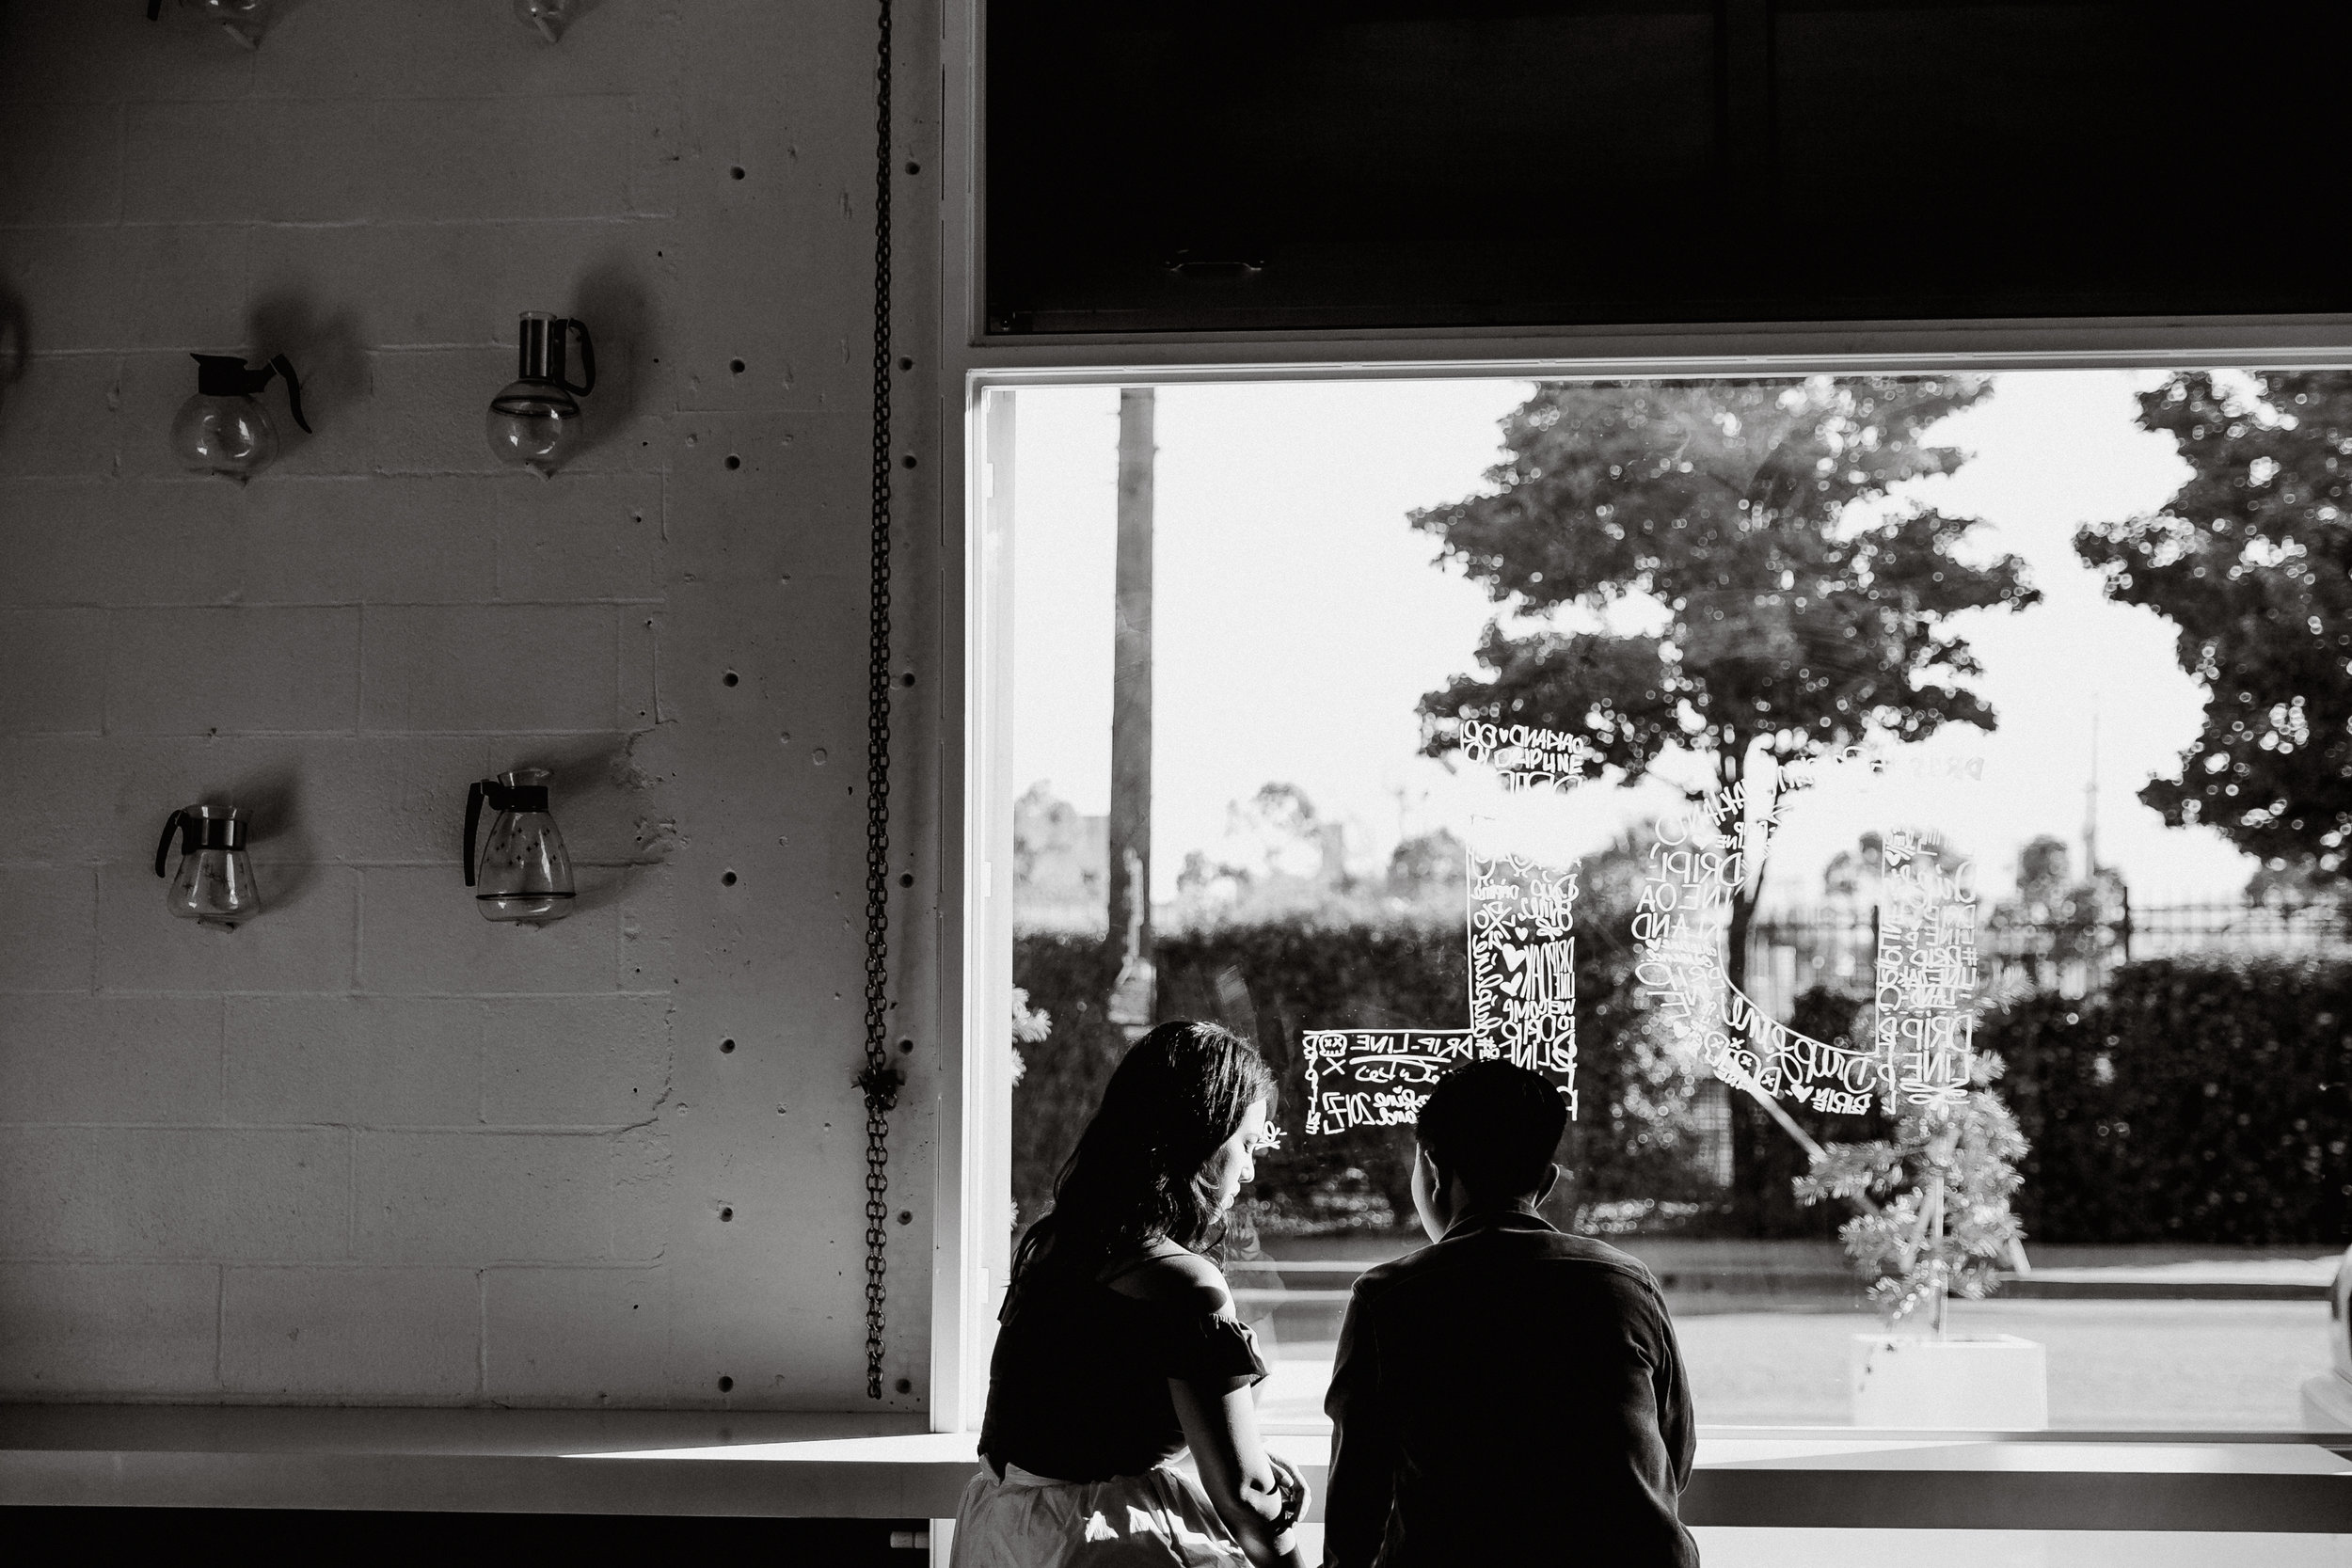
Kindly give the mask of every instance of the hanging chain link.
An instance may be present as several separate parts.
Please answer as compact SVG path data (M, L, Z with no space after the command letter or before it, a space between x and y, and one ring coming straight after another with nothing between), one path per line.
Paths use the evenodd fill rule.
M891 679L891 521L892 508L891 368L892 0L879 0L876 85L877 124L870 622L866 912L865 1066L856 1082L864 1096L866 1115L866 1389L869 1399L882 1400L885 1320L889 1116L903 1078L888 1060L888 926L889 820L888 809Z

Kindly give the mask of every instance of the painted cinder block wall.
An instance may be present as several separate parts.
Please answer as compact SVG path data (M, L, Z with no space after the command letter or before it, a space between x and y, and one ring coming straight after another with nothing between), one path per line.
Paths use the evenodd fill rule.
M496 0L287 0L254 54L173 7L0 3L0 1399L863 1407L863 1132L860 1104L873 153L872 8L853 1L600 0L551 48ZM456 864L467 782L524 763L555 770L554 810L580 868L577 912L542 930L478 918ZM897 852L900 994L931 982L933 724L936 559L901 545ZM315 430L246 487L178 471L165 442L198 350L293 357ZM597 342L589 451L552 482L497 468L480 428L528 308L584 317ZM889 1409L925 1402L937 1040L909 1026L911 1085L894 1136ZM196 800L248 806L265 913L228 935L167 919L149 861L165 816ZM900 167L899 343L929 345L934 330L936 191ZM901 17L901 160L930 162L938 27ZM901 517L925 515L938 443L923 365L900 388Z

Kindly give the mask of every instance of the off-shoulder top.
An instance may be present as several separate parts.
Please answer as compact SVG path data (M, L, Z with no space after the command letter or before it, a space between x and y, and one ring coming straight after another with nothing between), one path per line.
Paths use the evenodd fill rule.
M1169 1378L1214 1386L1222 1392L1253 1385L1268 1374L1250 1330L1239 1323L1203 1311L1196 1303L1174 1304L1130 1297L1089 1276L1046 1267L1024 1282L1016 1303L1001 1327L992 1361L990 1394L979 1444L981 1455L999 1474L1008 1463L1044 1477L1073 1482L1144 1473L1183 1451L1185 1440L1168 1386Z

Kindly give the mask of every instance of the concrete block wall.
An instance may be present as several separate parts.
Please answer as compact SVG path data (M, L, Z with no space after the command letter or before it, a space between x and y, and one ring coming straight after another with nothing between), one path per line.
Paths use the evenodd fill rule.
M0 4L0 799L10 817L0 871L0 1399L870 1407L864 1396L861 1022L873 143L871 7L839 0L600 0L551 48L494 0L299 0L248 54L191 13L120 4ZM481 921L456 863L467 783L526 763L548 767L582 894L570 918L539 930ZM931 983L935 798L935 554L901 547L897 849L901 996ZM486 400L513 374L515 317L532 308L584 317L597 342L587 451L552 482L498 468L481 434ZM177 469L165 433L194 383L190 351L289 355L304 376L310 437L279 415L284 456L246 487ZM920 1408L927 1393L936 1041L908 1025L910 1086L894 1137L888 1409ZM264 912L231 934L169 920L149 862L165 816L197 800L248 806ZM937 19L902 8L899 185L900 344L933 341L937 196L921 174L936 130ZM922 365L899 388L902 518L933 508L939 414Z

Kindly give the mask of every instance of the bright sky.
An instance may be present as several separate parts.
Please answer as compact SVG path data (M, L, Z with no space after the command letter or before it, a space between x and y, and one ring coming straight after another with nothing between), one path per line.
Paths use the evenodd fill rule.
M1417 699L1474 664L1471 649L1496 607L1461 576L1435 565L1436 541L1408 528L1408 510L1473 494L1499 453L1498 420L1527 396L1528 383L1493 380L1170 387L1157 393L1154 897L1169 898L1185 852L1223 837L1229 804L1277 780L1302 787L1323 816L1348 824L1351 863L1380 866L1398 837L1491 810L1497 795L1483 775L1418 757ZM1934 748L1982 756L1984 783L1899 800L1825 786L1793 808L1772 858L1767 903L1810 902L1828 856L1894 820L1938 826L1982 861L1987 889L2007 891L2022 844L2047 832L2079 848L2097 714L2100 858L2122 868L2140 902L2235 897L2253 865L2209 830L2169 830L2135 793L2196 735L2202 690L2173 661L2170 626L2150 612L2107 602L2070 546L2079 523L2158 508L2186 476L2168 439L2137 429L2133 390L2159 378L2138 372L2005 373L1991 397L1933 433L1975 455L1956 475L1919 487L1947 512L1983 517L1977 547L2021 555L2044 601L2021 614L1974 614L1965 627L1987 671L1977 684L2001 719L1993 735L1956 728ZM1074 388L1018 393L1013 750L1020 786L1042 779L1084 813L1108 808L1117 389ZM1555 855L1569 857L1672 800L1670 794L1585 789L1549 832Z

